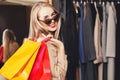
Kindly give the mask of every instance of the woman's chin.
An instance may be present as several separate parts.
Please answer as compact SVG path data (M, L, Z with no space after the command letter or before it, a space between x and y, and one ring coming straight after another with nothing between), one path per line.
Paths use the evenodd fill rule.
M54 32L56 29L56 27L52 28L49 28L49 32L50 31Z

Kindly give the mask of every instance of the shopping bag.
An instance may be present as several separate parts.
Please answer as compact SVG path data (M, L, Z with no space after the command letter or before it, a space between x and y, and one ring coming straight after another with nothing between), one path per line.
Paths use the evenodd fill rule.
M40 43L35 42L30 40L26 40L16 52L11 56L0 70L0 74L6 78L10 80L27 80L27 79L29 76L29 74L32 68L33 64L34 61L37 54L38 50L40 46Z
M30 60L28 60L28 61L24 67L23 70L21 70L18 74L17 72L17 76L16 74L11 80L28 80L29 75L32 68L34 62L37 54L38 53L38 49L34 54L35 55L31 56Z
M0 46L0 62L2 62L3 56L3 46Z
M36 58L33 66L31 72L29 76L29 79L27 80L52 80L52 78L50 68L50 63L48 51L47 44L46 46L45 39L42 43L41 41L41 46L39 50Z

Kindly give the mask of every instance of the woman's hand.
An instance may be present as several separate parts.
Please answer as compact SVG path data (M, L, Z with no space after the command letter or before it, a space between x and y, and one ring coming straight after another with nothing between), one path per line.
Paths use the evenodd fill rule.
M45 41L47 40L47 41L51 41L49 43L50 43L53 45L57 48L57 53L58 53L58 55L64 56L65 51L64 51L64 46L63 43L59 40L58 39L54 39L52 35L47 35L46 37L44 34L41 35L43 36ZM47 39L48 39L48 40Z
M51 44L52 44L59 49L64 49L64 47L63 43L59 40L52 38L50 40Z

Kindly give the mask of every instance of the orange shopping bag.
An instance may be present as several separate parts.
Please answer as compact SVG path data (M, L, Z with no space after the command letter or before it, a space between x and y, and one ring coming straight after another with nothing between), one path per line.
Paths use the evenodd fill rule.
M38 52L39 46L40 48L40 43L35 42L30 40L26 40L18 50L12 55L0 70L0 74L6 78L10 80L28 80L29 75L33 65L35 59Z

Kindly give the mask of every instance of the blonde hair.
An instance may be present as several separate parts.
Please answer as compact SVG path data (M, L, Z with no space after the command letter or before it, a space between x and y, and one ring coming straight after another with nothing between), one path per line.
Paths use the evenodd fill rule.
M15 52L15 51L19 46L16 41L16 37L14 33L11 29L5 29L3 32L2 40L3 52L3 62L4 62L10 57L13 52ZM14 43L15 41L17 45L13 47L14 46L9 46ZM11 49L12 48L14 49Z
M39 34L43 33L47 33L48 34L49 33L48 29L40 24L38 20L38 13L40 9L46 7L51 7L57 14L58 12L51 4L44 2L37 2L39 3L34 4L31 10L30 23L29 36L29 38L33 38L34 39L38 37L39 35ZM57 39L59 34L60 26L60 18L58 22L57 28L53 36L55 36L53 37Z
M16 41L16 37L14 33L11 29L6 29L3 31L3 35L2 40L3 38L2 43L6 42L4 43L7 44L8 44L8 42L12 41L10 42Z

